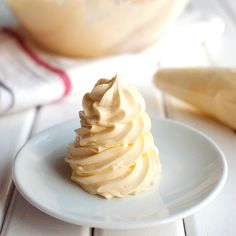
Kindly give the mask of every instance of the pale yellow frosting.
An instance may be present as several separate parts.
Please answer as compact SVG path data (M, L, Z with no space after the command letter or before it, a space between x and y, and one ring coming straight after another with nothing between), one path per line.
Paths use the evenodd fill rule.
M158 151L154 143L153 138L150 132L151 124L149 117L145 112L145 103L142 97L137 90L129 86L123 86L115 76L112 80L101 79L97 82L91 93L84 94L83 103L83 111L80 112L81 128L76 130L77 135L74 143L69 144L67 156L65 160L69 163L72 169L72 180L76 182L87 191L92 194L97 194L109 199L113 197L123 197L131 194L133 195L148 189L156 182L160 173L160 164L158 156Z
M236 130L236 70L231 68L210 67L206 68L175 68L165 69L159 70L155 76L155 84L163 91L194 106L200 110L232 128Z
M188 0L94 0L5 0L10 8L23 27L34 40L42 46L54 52L69 56L82 56L91 57L123 52L139 50L156 41L173 23L176 18L182 11Z

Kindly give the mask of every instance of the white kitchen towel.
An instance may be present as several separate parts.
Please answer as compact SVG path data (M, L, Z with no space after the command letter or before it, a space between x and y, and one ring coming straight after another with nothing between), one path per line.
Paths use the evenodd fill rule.
M158 51L162 45L160 41L155 45L141 52L94 59L70 59L51 54L34 47L29 41L22 36L19 30L4 27L0 29L0 114L17 111L59 100L68 95L77 92L84 92L90 88L95 81L101 77L111 77L117 73L123 75L123 77L130 76L142 76L144 70L151 75L156 70L158 59ZM191 14L182 18L168 34L160 40L166 42L166 47L174 43L200 42L210 39L220 38L224 30L224 25L220 18L215 16L209 17L205 17L200 14Z

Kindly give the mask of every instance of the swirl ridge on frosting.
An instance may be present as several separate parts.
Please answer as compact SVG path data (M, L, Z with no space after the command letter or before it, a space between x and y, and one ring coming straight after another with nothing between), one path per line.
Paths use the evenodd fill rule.
M65 160L72 167L72 175L71 179L91 194L97 194L108 199L114 197L123 197L129 195L135 195L148 189L156 183L161 171L160 161L158 155L158 150L155 145L151 132L151 122L145 111L145 103L143 98L135 88L121 84L116 76L110 80L104 79L100 79L95 85L92 91L84 95L82 104L84 110L79 112L81 124L81 128L76 129L76 140L68 145L68 151Z

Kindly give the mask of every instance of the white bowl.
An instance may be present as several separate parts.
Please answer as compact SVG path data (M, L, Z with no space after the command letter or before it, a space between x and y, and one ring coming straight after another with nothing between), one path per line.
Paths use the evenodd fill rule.
M66 151L66 145L73 140L75 135L73 130L80 126L79 120L73 120L50 128L40 133L34 137L21 149L16 158L13 171L14 179L16 186L26 200L39 209L52 216L70 223L85 225L101 228L112 228L117 229L140 228L164 223L188 216L207 204L217 195L222 188L226 180L227 174L227 166L224 155L217 145L209 138L205 135L194 129L182 124L169 120L156 119L152 121L152 132L160 152L160 157L162 165L162 174L159 185L147 192L136 196L132 196L121 199L115 199L107 200L97 196L91 195L84 191L77 185L70 180L71 171L67 164L63 162Z

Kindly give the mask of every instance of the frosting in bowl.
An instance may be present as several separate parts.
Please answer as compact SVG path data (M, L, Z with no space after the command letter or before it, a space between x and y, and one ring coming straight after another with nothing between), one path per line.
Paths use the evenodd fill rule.
M72 180L79 184L82 188L92 194L97 194L106 198L119 197L123 197L129 195L133 195L146 190L156 183L160 172L160 164L158 156L158 150L155 145L151 132L151 122L148 116L145 112L145 101L135 88L121 84L117 77L110 80L104 79L100 79L95 85L91 93L87 93L83 98L83 111L80 111L81 128L76 130L77 135L75 141L68 146L68 152L65 160L69 163L72 169Z
M27 35L41 46L53 52L67 56L94 57L139 50L144 48L153 43L168 30L178 16L182 11L189 0L93 0L6 0L9 7L23 28L27 33Z

